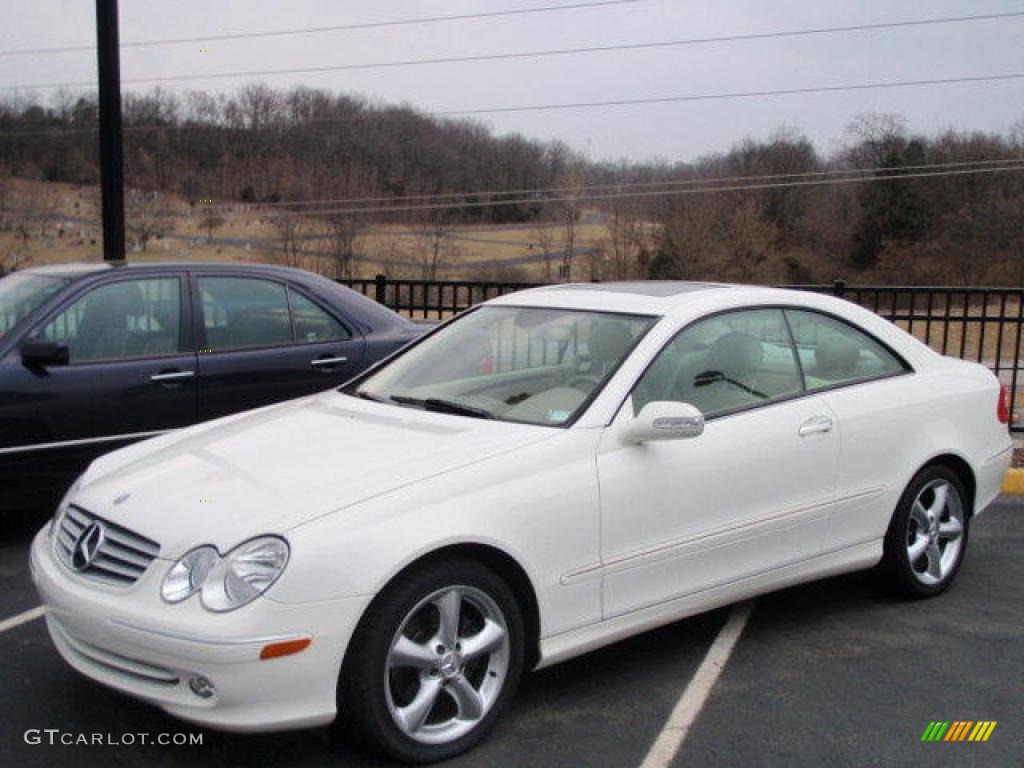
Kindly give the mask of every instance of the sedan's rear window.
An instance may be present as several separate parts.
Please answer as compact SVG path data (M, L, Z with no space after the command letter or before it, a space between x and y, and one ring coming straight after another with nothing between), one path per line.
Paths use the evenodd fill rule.
M52 276L27 273L15 273L0 279L0 338L15 328L19 322L54 294L64 288L70 281Z

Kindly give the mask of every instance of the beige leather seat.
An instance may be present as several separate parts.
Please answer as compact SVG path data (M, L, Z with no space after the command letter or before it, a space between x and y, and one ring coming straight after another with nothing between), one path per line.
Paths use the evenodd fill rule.
M708 350L706 361L701 370L692 377L689 401L707 415L761 401L763 398L746 390L757 390L756 375L762 364L764 355L761 343L757 338L749 334L738 332L730 332L718 338Z

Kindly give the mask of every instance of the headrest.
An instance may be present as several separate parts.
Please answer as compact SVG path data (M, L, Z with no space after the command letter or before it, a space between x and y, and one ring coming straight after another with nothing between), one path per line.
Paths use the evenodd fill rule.
M99 293L88 299L82 322L84 323L87 318L95 322L108 323L115 323L119 326L123 326L125 317L145 314L145 300L140 286L134 282L126 282L107 292L101 298Z
M820 372L826 376L842 376L854 372L860 355L860 349L858 345L847 337L838 333L830 333L821 340L815 350L815 358Z
M602 320L595 323L590 334L589 350L592 360L602 364L615 363L622 359L633 344L633 338L628 327L624 322L616 320Z
M739 332L731 332L718 338L712 345L709 351L708 365L709 369L720 372L729 378L739 379L751 375L759 369L763 360L763 348L758 339L751 335Z

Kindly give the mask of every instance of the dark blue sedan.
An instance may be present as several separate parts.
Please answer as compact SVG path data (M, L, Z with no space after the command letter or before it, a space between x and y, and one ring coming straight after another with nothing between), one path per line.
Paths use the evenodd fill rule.
M279 267L255 265L153 264L93 265L32 268L0 278L0 513L22 506L53 504L78 472L95 456L137 440L186 425L339 385L427 330L367 298L316 274Z

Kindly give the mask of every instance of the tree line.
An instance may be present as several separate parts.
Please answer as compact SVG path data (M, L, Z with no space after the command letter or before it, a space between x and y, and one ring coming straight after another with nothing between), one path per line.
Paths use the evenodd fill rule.
M178 193L201 210L201 225L212 236L223 217L203 202L273 203L288 212L288 200L374 199L373 207L399 209L375 214L316 214L273 219L280 242L276 258L301 262L303 231L325 232L334 276L351 276L369 224L403 222L423 233L411 248L425 278L444 272L451 228L469 224L520 224L533 229L547 279L676 278L775 283L824 282L840 276L851 282L959 284L1024 284L1024 174L1012 172L917 179L915 169L973 161L1024 161L1024 118L1004 134L948 131L928 136L912 133L899 116L865 114L849 125L839 149L825 155L796 129L783 129L767 139L748 139L724 152L687 162L590 162L563 142L539 142L516 135L498 135L476 120L437 118L417 110L309 88L280 90L252 83L231 94L151 92L124 94L125 172L135 230L164 227L154 193ZM28 96L0 100L0 210L18 204L3 192L3 176L86 185L98 183L97 110L95 96L60 93L47 104ZM594 214L607 232L582 250L578 231L584 211ZM885 179L868 183L807 184L847 171ZM656 189L669 182L680 194L616 198L616 190ZM722 191L718 179L738 179L743 186L768 178L763 188ZM450 195L444 208L408 210L432 195ZM495 190L558 189L550 194L509 194ZM594 201L588 191L598 185L607 198ZM500 277L516 278L514 267Z

